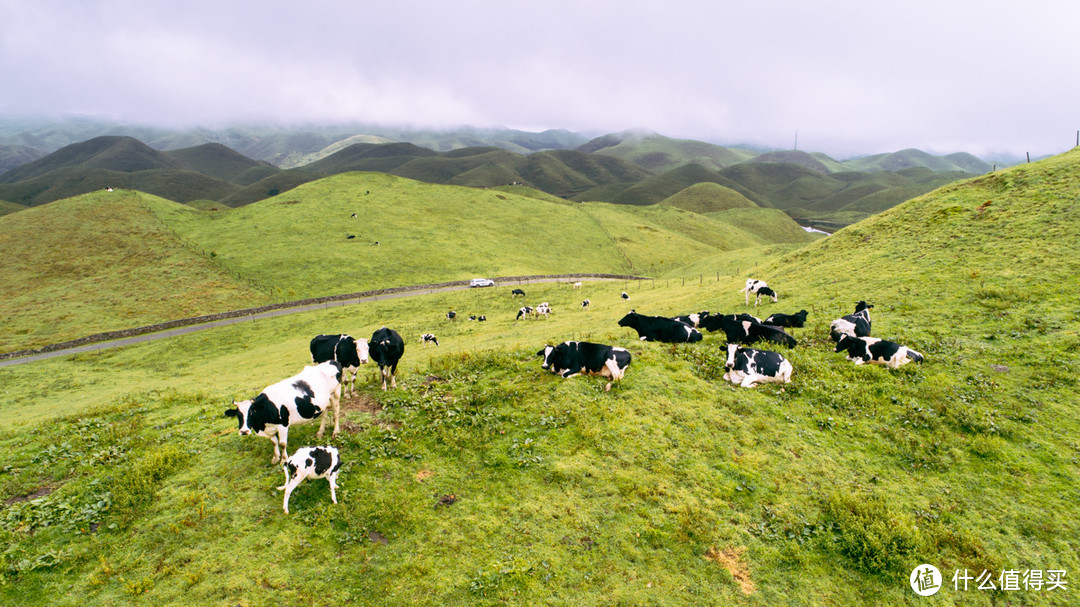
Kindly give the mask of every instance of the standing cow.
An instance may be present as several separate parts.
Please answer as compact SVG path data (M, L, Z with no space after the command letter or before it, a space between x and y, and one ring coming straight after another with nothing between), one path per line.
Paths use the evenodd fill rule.
M746 284L739 292L745 292L745 304L748 305L749 295L754 293L755 297L755 307L758 305L762 296L770 297L774 303L778 301L778 296L764 281L753 279L747 279Z
M283 507L285 514L289 513L289 503L290 495L301 482L308 478L326 478L330 486L332 502L336 504L337 477L341 466L341 462L338 450L330 445L325 447L304 447L299 449L284 462L285 484L276 489L284 491Z
M387 380L389 379L391 389L396 387L396 371L397 365L404 351L404 343L400 335L395 331L386 327L382 327L373 333L369 347L371 357L379 366L382 379L382 389L387 391Z
M356 378L360 364L367 364L369 359L369 348L367 339L355 339L348 335L325 335L321 334L312 339L309 346L313 363L317 364L331 360L335 360L342 366L342 370L347 374L343 376L344 393L351 396L355 389Z
M307 366L297 375L267 387L255 399L233 402L233 408L225 411L225 416L237 417L239 434L245 436L253 433L270 439L274 446L273 464L280 461L283 453L286 459L289 426L308 423L320 416L329 408L334 416L334 437L339 433L339 406L341 391L341 365L335 361L329 361L312 366ZM316 437L322 437L327 419L323 416Z

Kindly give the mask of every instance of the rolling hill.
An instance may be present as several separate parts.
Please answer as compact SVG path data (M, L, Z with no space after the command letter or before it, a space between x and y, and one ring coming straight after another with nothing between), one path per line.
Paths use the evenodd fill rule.
M1075 306L1080 149L1058 157L951 184L783 255L767 255L758 247L739 272L715 276L692 263L692 279L585 285L527 285L529 302L550 301L555 311L548 320L514 321L517 300L501 287L358 305L254 322L113 351L0 370L4 388L0 528L4 548L0 602L90 606L124 604L371 604L568 605L631 604L789 606L919 603L908 582L915 567L931 563L944 573L939 604L1071 605L1072 588L965 589L951 585L953 573L999 580L1033 571L1071 572L1080 567L1079 400L1080 319ZM317 439L311 425L290 431L291 444L334 444L344 456L337 504L330 504L325 482L304 483L281 513L281 470L269 464L269 441L242 435L220 414L231 399L248 397L307 364L309 338L322 331L366 334L384 324L396 327L408 341L395 391L381 392L365 370L360 397L345 400L341 435ZM809 326L795 331L800 345L782 352L795 366L791 384L743 389L724 381L723 339L713 333L697 344L645 343L616 323L628 306L655 314L749 311L737 290L752 275L777 288L781 300L756 312L809 310ZM922 351L926 361L896 370L853 364L831 350L827 324L862 298L874 304L874 333ZM540 369L536 349L569 338L623 346L634 356L625 378L609 393L595 377L562 379ZM665 213L680 222L681 209L552 204L567 211ZM398 178L365 175L364 191L383 196ZM445 321L447 309L488 314L487 323ZM195 211L153 202L165 221ZM268 236L282 232L266 216L248 226ZM435 330L443 346L421 347L416 336ZM286 208L323 203L313 191ZM385 276L395 277L403 265L383 264Z
M0 254L18 260L6 267L3 314L8 318L0 349L11 350L75 338L78 331L94 333L277 301L332 295L393 286L467 279L479 275L498 276L590 272L657 274L723 251L780 242L810 242L790 239L791 231L803 233L790 218L781 232L764 210L758 220L709 217L670 206L642 209L600 204L573 204L520 186L488 190L427 184L382 173L344 173L299 185L285 193L231 210L203 200L197 209L131 190L98 191L0 218ZM130 306L116 303L124 293L120 284L98 291L121 266L140 296ZM185 292L169 277L182 272L205 273L206 284ZM61 261L71 256L71 242L89 259L70 267ZM50 276L78 275L75 281L30 280L36 270ZM65 322L65 310L80 310ZM33 306L31 301L49 301L49 306ZM105 277L86 268L99 266ZM35 231L51 236L35 239Z

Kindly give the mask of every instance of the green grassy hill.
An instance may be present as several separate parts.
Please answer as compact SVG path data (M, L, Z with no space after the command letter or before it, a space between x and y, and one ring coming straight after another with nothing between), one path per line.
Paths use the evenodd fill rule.
M1075 307L1080 157L1079 151L952 185L793 251L786 245L732 251L739 272L628 284L526 285L527 302L550 301L555 311L548 320L515 321L516 300L502 287L379 302L253 322L125 349L0 369L3 471L0 475L0 603L60 605L172 604L775 605L917 604L907 580L916 565L933 563L946 577L935 601L945 604L1071 605L1073 589L953 590L952 572L1067 571L1080 568L1079 421L1080 318ZM230 398L248 397L308 363L307 342L317 332L369 333L383 324L397 328L407 340L396 392L380 392L366 368L361 398L347 401L342 435L317 441L311 425L293 429L289 446L333 442L345 459L336 506L322 481L306 481L292 497L289 517L280 512L282 472L269 464L269 440L237 436L235 422L220 416ZM795 368L792 384L745 390L726 384L719 335L691 345L646 344L615 323L629 307L652 314L747 311L738 290L749 275L769 281L781 297L756 312L810 310L798 347L783 352ZM856 366L834 353L826 336L829 320L851 311L858 298L874 303L874 333L924 352L927 361L898 370ZM535 352L544 344L573 338L625 346L635 357L624 381L606 394L596 378L561 379L541 371ZM488 323L446 322L445 310L488 315ZM422 347L415 342L426 330L439 334L442 347Z
M188 206L129 191L96 192L0 220L5 254L14 260L0 272L8 321L0 351L38 346L88 334L266 303L354 292L383 287L469 279L473 277L589 272L640 273L666 272L706 256L737 248L791 240L769 228L772 220L718 220L672 207L637 209L618 205L574 204L522 186L488 190L432 185L379 173L347 173L308 183L268 199L236 209L203 198ZM161 263L173 263L206 276L198 280L184 273L186 282L214 282L221 291L200 300L201 286L188 293L178 291L172 270L160 271ZM125 269L140 297L131 306L116 303L125 297L122 280L109 274L112 262ZM99 271L90 272L83 263L69 267L72 241ZM61 277L56 283L30 279L35 272ZM107 290L97 288L116 279Z
M619 133L600 137L578 147L579 151L611 156L632 162L659 174L689 164L696 164L714 170L752 158L758 154L745 150L725 147L698 141L673 139L653 134Z
M734 208L758 208L755 203L736 191L722 185L710 182L703 182L692 185L665 199L659 204L672 206L699 213L704 213L727 210Z
M0 273L0 352L64 341L100 332L130 328L168 320L269 303L270 297L230 275L225 269L177 239L150 211L155 207L180 205L135 192L120 190L112 192L98 192L0 217L0 257L5 260Z

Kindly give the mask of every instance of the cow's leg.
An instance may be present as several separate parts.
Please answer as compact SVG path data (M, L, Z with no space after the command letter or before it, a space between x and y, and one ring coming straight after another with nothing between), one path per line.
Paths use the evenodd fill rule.
M274 453L271 464L275 464L281 461L281 456L280 452L279 439L277 434L271 434L269 438L270 438L274 447Z
M383 391L387 390L387 376L388 368L386 367L380 366L380 371L382 378L382 382L381 387Z
M305 476L298 469L298 474L291 479L289 483L285 486L285 491L283 499L283 509L286 514L289 514L288 505L291 494L298 485L304 480Z
M287 447L288 433L288 426L282 426L278 428L277 434L281 449L282 457L277 461L284 461L288 459Z
M332 435L335 437L339 435L340 431L340 387L339 390L331 393L330 407L334 416L334 427Z
M743 379L740 386L746 388L752 388L756 386L758 379L756 375L751 374L747 374Z
M335 472L326 478L329 482L331 492L332 502L336 504L337 503L336 494L337 484L336 482L337 472Z
M396 389L396 373L397 361L392 366L390 370L390 387Z

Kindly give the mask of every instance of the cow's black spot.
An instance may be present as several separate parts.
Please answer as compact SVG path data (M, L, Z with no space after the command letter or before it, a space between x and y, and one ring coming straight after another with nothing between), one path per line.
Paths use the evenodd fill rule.
M313 452L315 468L315 472L320 475L324 474L330 468L333 463L333 456L328 450L322 449L315 449Z
M301 394L296 397L295 402L296 408L301 417L308 419L315 419L322 411L313 404L314 393L308 383L302 380L299 380L292 385Z

